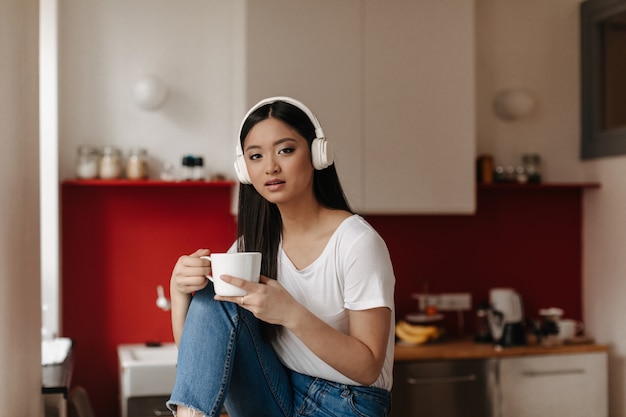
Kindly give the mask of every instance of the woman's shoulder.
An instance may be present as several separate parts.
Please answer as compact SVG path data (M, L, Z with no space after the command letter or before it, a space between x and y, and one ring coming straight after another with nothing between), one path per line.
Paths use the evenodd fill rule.
M390 264L389 253L386 243L379 233L360 215L355 214L346 218L337 230L335 235L334 246L336 253L342 253L343 257L348 263L365 261L366 265L370 266L374 269Z
M357 214L350 214L345 217L337 229L338 234L354 239L365 238L373 238L377 240L382 239L376 230L361 216Z

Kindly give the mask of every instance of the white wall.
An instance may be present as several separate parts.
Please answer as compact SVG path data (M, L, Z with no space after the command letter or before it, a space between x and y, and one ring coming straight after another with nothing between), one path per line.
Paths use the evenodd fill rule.
M39 261L38 129L38 0L8 0L0 2L0 127L0 232L0 364L0 401L3 416L42 416L41 383L40 329L41 325Z
M625 254L626 246L626 155L599 159L585 164L589 177L601 183L603 187L597 191L586 193L584 208L584 257L583 304L587 326L599 342L611 345L609 372L611 417L626 417L626 258Z

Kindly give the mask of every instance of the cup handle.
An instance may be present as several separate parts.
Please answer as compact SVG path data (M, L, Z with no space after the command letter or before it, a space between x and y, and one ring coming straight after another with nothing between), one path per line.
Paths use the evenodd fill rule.
M209 275L206 275L204 276L208 279L212 282L214 282L213 277ZM200 258L207 259L210 261L212 261L210 256L203 256Z
M584 323L581 321L577 321L576 324L576 333L579 334L583 332L584 330Z

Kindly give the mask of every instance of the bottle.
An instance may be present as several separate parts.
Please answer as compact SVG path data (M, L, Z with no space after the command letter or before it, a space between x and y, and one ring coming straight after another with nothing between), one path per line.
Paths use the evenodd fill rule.
M190 155L189 155L182 157L182 167L181 180L185 181L192 180L193 178L193 172L195 164L195 160L194 156Z
M477 163L477 179L478 183L485 184L490 184L494 182L494 160L492 155L487 154L483 154L478 156Z
M194 163L192 172L192 176L193 180L204 180L205 178L205 172L204 168L203 157L201 156L196 156L198 157L194 157Z
M98 172L99 152L95 147L88 145L79 145L75 168L75 174L78 179L94 179L98 177Z
M147 153L146 149L142 148L132 148L129 150L129 154L126 165L126 175L128 179L135 180L148 179L148 170Z
M117 148L113 146L106 146L102 148L102 153L100 158L99 169L99 175L101 179L116 179L121 177L122 171L122 162L121 151Z

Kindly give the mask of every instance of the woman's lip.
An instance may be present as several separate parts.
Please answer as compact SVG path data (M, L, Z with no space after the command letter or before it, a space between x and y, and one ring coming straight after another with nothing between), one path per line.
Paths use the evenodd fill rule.
M265 185L268 189L273 191L278 189L284 186L285 182L281 180L270 180L265 183Z

